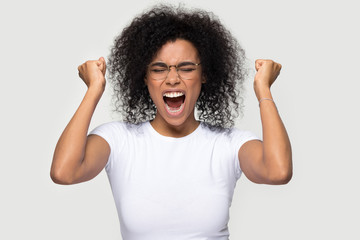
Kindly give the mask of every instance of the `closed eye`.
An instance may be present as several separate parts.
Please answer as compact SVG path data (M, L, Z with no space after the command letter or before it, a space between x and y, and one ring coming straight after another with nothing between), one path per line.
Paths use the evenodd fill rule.
M179 69L179 71L184 72L191 72L197 69L189 67L187 67L185 68L183 67Z
M159 69L161 68L157 68L155 69L150 69L151 72L158 73L162 73L168 70L165 68L163 68Z

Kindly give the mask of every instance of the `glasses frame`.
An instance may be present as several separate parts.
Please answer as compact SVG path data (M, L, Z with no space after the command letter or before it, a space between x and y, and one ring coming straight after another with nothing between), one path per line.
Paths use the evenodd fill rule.
M167 65L166 63L162 62L158 62L150 63L148 66L148 71L150 71L150 67L158 63L159 64L163 64L167 66L167 73L165 77L161 79L158 79L152 78L156 81L164 81L168 76L171 70L171 67L175 67L177 75L180 79L184 80L188 80L190 79L185 79L180 76L179 71L179 65L186 63L189 63L197 67L202 64L200 63L196 63L189 61L183 61L185 62L181 62L175 65ZM194 69L197 70L197 69L198 68Z

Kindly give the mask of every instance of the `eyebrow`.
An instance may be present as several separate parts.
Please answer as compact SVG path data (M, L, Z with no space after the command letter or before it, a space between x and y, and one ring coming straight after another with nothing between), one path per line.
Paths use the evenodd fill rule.
M177 65L178 67L190 65L197 65L193 62L187 61L183 61L185 62L182 62Z
M168 65L166 63L160 62L154 62L156 63L151 63L150 65L151 67L154 66L166 67Z
M158 66L163 67L170 66L163 62L155 62L150 64L151 68L153 66ZM195 63L190 61L183 61L185 62L181 62L176 65L179 67L189 65L195 65Z

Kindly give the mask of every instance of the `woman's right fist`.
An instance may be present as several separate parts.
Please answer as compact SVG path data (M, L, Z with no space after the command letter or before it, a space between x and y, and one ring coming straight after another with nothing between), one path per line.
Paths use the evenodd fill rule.
M78 73L81 79L84 81L88 88L92 87L104 89L106 84L105 76L106 70L106 63L104 58L102 57L101 57L97 60L91 60L87 61L79 66L78 69Z

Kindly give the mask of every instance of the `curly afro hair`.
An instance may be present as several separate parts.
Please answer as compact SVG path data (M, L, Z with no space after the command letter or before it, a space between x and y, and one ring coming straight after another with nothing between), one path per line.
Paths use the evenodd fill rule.
M245 55L243 50L235 39L212 13L201 10L191 10L180 7L174 7L163 5L159 5L136 17L126 29L116 38L109 57L109 76L114 86L115 106L116 110L121 112L126 122L137 124L154 118L156 113L156 107L150 97L147 87L144 82L148 66L156 53L166 43L180 38L191 42L197 48L206 82L202 86L199 98L196 104L197 116L200 121L213 128L229 128L234 125L234 121L242 107L242 98L237 99L246 75L244 65Z

